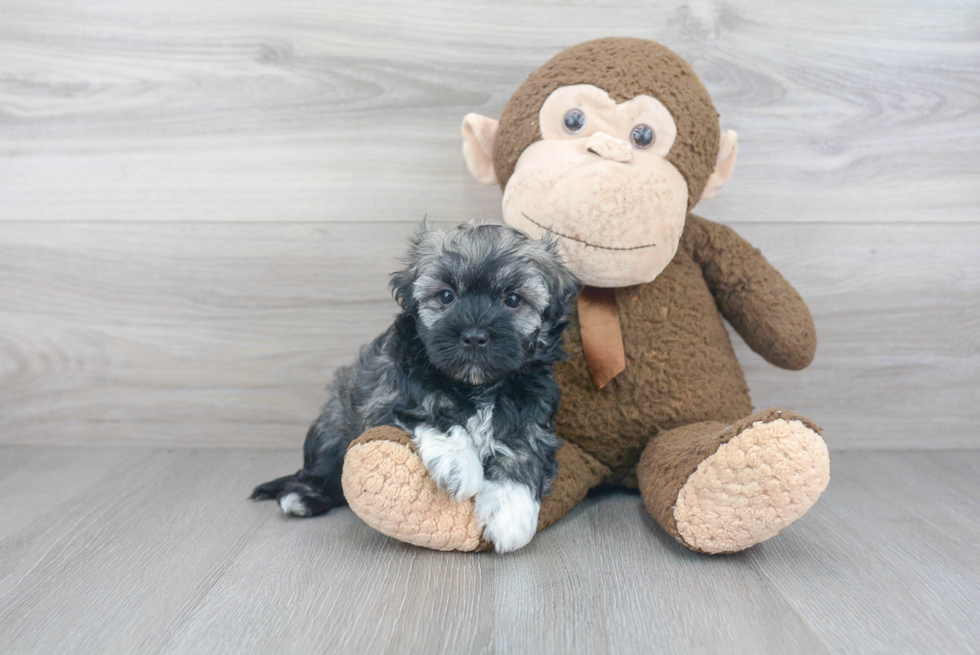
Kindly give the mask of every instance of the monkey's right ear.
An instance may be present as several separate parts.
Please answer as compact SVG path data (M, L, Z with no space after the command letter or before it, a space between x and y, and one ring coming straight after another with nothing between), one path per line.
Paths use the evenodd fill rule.
M475 113L470 113L465 116L462 123L463 153L468 168L473 177L483 184L488 185L498 184L494 168L493 155L493 146L499 123L498 121Z

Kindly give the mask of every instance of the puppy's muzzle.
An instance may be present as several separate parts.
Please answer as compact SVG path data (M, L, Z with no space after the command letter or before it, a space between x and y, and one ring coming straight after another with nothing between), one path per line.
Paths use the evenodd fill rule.
M465 347L473 351L479 351L486 348L489 343L490 339L488 330L481 328L472 327L464 330L461 334L461 341Z

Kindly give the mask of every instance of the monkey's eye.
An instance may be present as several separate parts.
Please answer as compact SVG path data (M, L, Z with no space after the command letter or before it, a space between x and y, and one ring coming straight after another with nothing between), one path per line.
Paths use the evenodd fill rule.
M448 305L452 303L455 299L455 295L452 291L448 289L444 289L438 294L438 298L443 305Z
M567 133L572 134L576 134L582 130L586 121L586 117L583 111L576 108L574 108L565 113L564 120L564 128Z
M648 148L655 142L656 136L653 130L649 125L643 124L638 124L631 130L630 139L635 148L644 149Z
M506 296L504 300L504 304L508 307L512 308L516 308L520 306L523 300L517 293L511 293Z

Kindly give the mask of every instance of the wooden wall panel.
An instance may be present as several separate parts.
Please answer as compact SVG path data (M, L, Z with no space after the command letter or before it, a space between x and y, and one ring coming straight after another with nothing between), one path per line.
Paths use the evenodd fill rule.
M712 212L734 222L978 221L980 169L977 33L980 5L951 1L921 3L865 2L703 2L475 3L459 0L425 3L222 0L165 3L49 0L3 0L0 37L0 220L303 221L416 221L424 214L444 221L499 215L499 190L479 188L466 174L459 141L459 121L470 110L497 117L510 94L531 71L563 48L591 38L620 34L661 40L690 60L712 94L725 126L740 131L739 167L731 186L713 203Z
M759 407L776 404L814 415L834 448L975 446L980 394L980 233L980 113L979 5L948 0L897 6L891 2L704 2L476 3L453 0L414 3L233 0L180 0L168 3L44 0L0 0L0 442L274 446L297 443L323 397L322 387L335 367L351 360L359 344L386 326L394 309L384 283L408 233L423 214L442 222L499 217L500 191L469 180L460 152L459 121L470 110L495 116L528 73L564 47L598 36L627 35L661 40L691 61L715 99L724 126L740 131L739 165L731 185L698 212L734 225L783 269L812 305L821 337L817 362L802 374L777 371L736 342Z
M360 345L385 329L396 311L386 281L414 226L401 223L159 224L76 224L6 223L0 231L0 443L142 443L158 445L259 446L298 445L324 397L322 389L334 367L350 362ZM832 448L911 447L980 447L976 426L980 389L980 224L870 225L752 223L732 225L769 257L808 300L818 325L819 345L815 365L799 374L774 369L734 338L759 407L775 405L808 413L825 428Z

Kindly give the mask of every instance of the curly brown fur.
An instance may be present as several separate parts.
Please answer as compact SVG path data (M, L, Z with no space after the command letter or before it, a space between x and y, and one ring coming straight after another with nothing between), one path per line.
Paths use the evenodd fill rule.
M546 98L558 87L579 84L590 84L603 89L617 102L624 102L642 94L656 98L669 110L677 124L677 139L667 159L682 173L689 187L689 210L696 204L716 163L720 132L717 112L706 89L689 64L665 46L648 40L629 38L604 38L583 43L564 50L531 74L512 96L503 110L494 143L493 157L497 180L504 190L518 159L527 147L541 138L538 114Z

